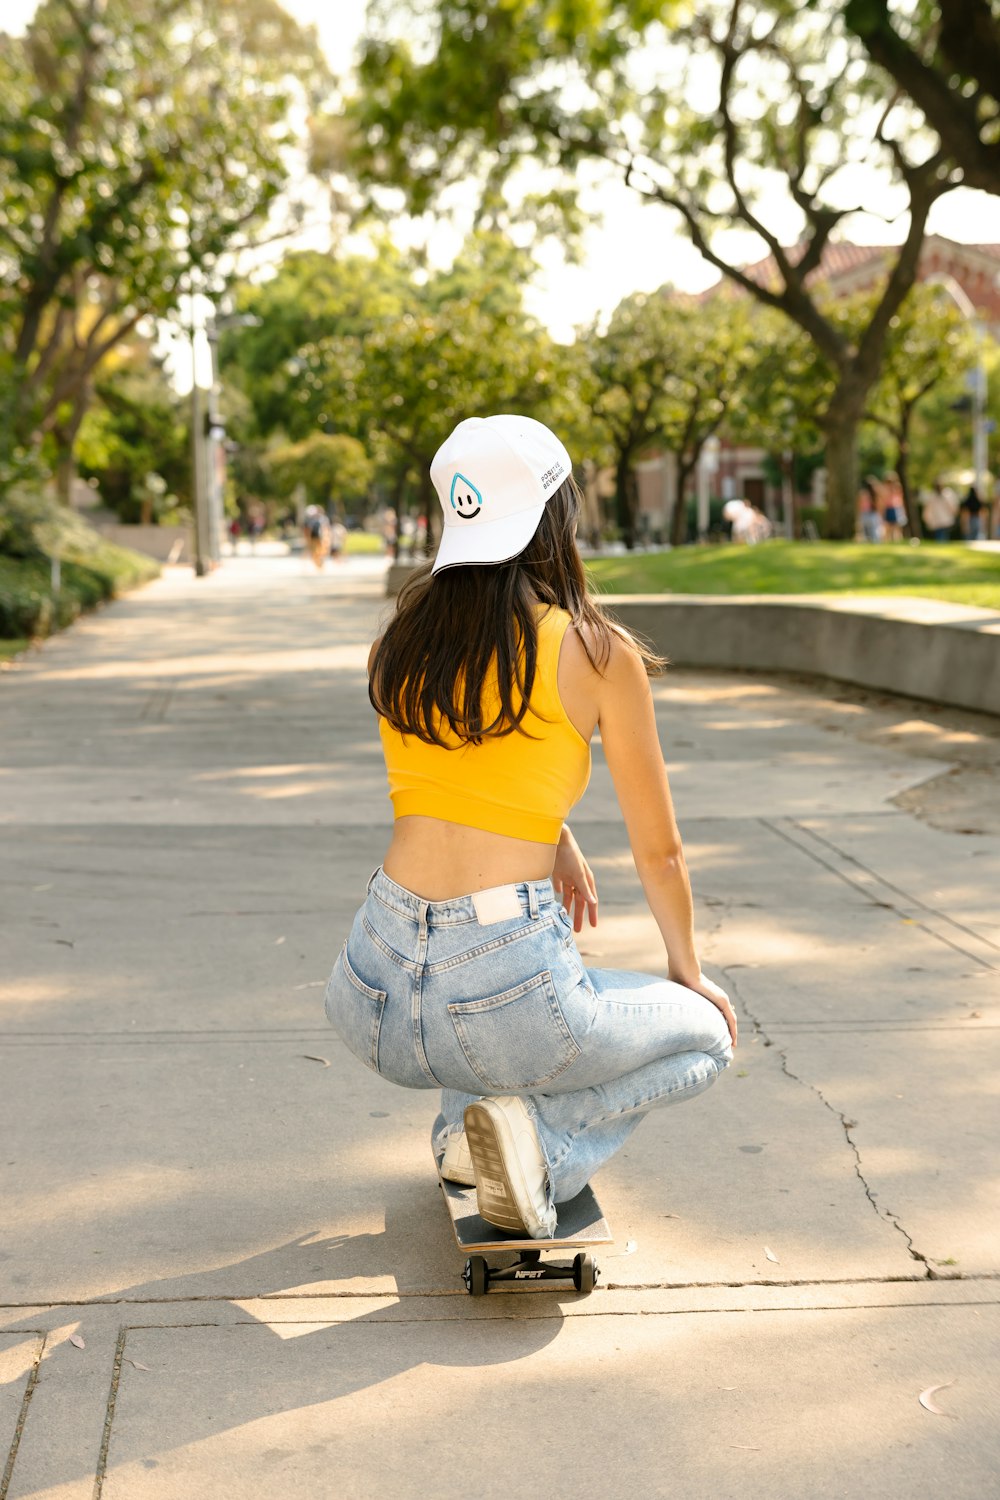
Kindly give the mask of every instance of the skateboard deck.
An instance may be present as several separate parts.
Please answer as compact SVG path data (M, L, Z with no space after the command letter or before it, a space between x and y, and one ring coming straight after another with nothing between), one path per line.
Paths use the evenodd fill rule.
M590 1292L597 1277L597 1269L591 1256L579 1253L571 1265L541 1261L541 1252L550 1251L585 1250L590 1247L614 1242L612 1232L592 1189L588 1186L572 1200L559 1205L556 1232L551 1239L540 1240L508 1236L481 1218L478 1212L475 1187L447 1181L441 1175L441 1157L435 1157L438 1174L457 1246L464 1251L513 1252L519 1257L513 1266L491 1268L482 1255L470 1256L463 1275L467 1289L474 1295L482 1295L492 1283L505 1282L516 1284L548 1280L571 1281L579 1291Z

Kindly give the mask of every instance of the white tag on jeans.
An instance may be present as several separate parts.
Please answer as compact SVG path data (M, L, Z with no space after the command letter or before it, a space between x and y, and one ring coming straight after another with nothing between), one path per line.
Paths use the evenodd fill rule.
M489 925L521 915L521 902L515 885L505 885L472 893L472 899L480 925Z

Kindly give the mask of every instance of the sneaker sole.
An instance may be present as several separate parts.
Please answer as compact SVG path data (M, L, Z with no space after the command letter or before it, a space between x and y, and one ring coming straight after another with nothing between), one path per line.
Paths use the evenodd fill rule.
M492 1225L520 1237L531 1237L520 1212L505 1161L503 1147L494 1122L488 1110L479 1104L469 1104L465 1111L465 1130L472 1158L480 1217Z

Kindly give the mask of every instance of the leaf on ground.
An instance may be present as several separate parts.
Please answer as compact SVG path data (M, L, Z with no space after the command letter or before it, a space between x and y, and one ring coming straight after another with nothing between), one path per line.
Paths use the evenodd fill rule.
M772 1262L780 1264L779 1258L769 1247L765 1245L764 1252L767 1259Z
M328 1059L324 1057L315 1055L304 1054L302 1055L305 1060L315 1061L329 1068L330 1064Z
M129 1357L125 1356L125 1362L130 1363L135 1369L149 1372L150 1368L142 1363Z
M75 1333L69 1336L69 1342L76 1347L82 1350L86 1347L84 1339L78 1334Z
M954 1414L946 1412L937 1406L931 1399L936 1392L954 1385L957 1381L954 1379L943 1383L932 1385L921 1392L918 1399L921 1406L930 1413L943 1416L953 1420L958 1419Z

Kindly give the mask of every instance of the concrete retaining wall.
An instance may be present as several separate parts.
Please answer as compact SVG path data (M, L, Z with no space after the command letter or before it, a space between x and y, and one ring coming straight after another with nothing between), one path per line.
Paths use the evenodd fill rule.
M97 520L92 523L95 527L108 541L134 550L163 562L185 563L192 561L190 528L186 526L167 526L115 523Z
M916 598L819 600L803 598L633 595L605 597L606 606L624 623L644 635L676 665L813 673L868 687L1000 715L1000 613Z

